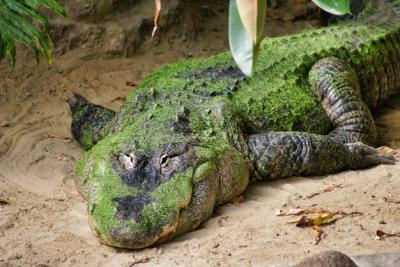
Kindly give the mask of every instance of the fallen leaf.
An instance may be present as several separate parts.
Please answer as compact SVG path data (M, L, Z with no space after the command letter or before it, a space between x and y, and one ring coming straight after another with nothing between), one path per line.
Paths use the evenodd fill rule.
M141 257L134 260L134 262L130 263L129 267L130 266L133 266L137 264L146 263L150 261L151 259L150 257L146 256L145 257Z
M306 216L302 216L298 222L296 224L297 227L307 227L318 226L332 223L333 222L336 220L334 217L337 213L338 212L334 213L327 213L315 214L311 214Z
M381 237L385 235L385 234L386 233L381 230L377 230L376 232L376 236Z
M220 245L221 244L217 243L213 245L212 248L215 249L219 247Z
M111 100L111 102L119 101L123 101L127 98L125 97L119 97L121 96L117 97Z
M230 199L230 203L235 204L237 204L245 202L245 199L243 195L239 196L231 200Z
M55 134L48 134L48 138L57 139L67 140L71 140L71 137L57 135Z
M391 148L386 146L382 146L382 147L377 148L378 151L382 153L385 153L394 155L398 153L397 151Z
M75 159L73 158L72 157L67 155L62 154L60 155L59 155L57 159L61 161L67 161L65 162L69 161L73 161Z
M307 227L311 227L317 232L317 236L315 238L315 244L319 243L324 233L320 226L330 224L334 222L341 217L335 217L336 215L349 216L355 216L362 215L362 213L357 211L349 212L345 212L340 210L334 211L330 211L326 209L320 209L316 208L306 209L297 208L297 209L282 210L278 210L275 214L277 216L285 216L302 215L300 219L296 221L292 221L287 223L294 224L298 227L302 227L303 228Z
M304 209L300 209L296 208L294 209L284 210L282 209L278 210L275 214L275 216L285 216L298 215L302 214L308 210Z
M322 194L320 192L317 192L310 194L305 197L306 199L310 199L316 196Z
M400 232L396 233L387 233L381 230L377 230L376 233L375 239L377 240L381 240L385 237L400 237Z
M1 206L5 205L9 205L10 203L10 202L6 200L0 199L0 204Z
M322 236L324 233L324 232L320 226L318 226L314 225L313 228L316 232L317 230L317 235L316 235L314 244L317 245L321 240Z
M127 81L126 84L127 86L136 87L138 84L138 82L134 81Z
M296 209L282 210L284 209L279 210L274 214L277 216L285 216L302 215L307 214L326 213L333 213L333 212L332 212L326 209L322 209L314 208L309 209L295 208ZM345 215L350 215L359 214L359 212L355 212L347 213L340 210L336 211L334 213L338 214Z
M386 202L388 202L396 204L400 204L400 200L396 200L390 199L386 197L385 197L382 199Z
M334 184L332 184L327 187L323 189L318 192L313 193L308 195L304 198L309 199L310 199L314 197L323 193L330 192L337 188L343 188L343 182L345 181L342 181L342 182Z

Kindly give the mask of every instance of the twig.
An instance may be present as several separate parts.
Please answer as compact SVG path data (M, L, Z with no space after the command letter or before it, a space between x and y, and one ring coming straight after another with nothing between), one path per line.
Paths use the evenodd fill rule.
M337 188L343 188L343 185L344 181L342 181L342 182L334 184L332 184L327 187L323 189L318 192L310 194L305 197L306 199L310 199L314 197L323 193L331 192L332 191Z
M67 140L71 140L71 137L62 136L53 134L48 134L48 138L57 139Z

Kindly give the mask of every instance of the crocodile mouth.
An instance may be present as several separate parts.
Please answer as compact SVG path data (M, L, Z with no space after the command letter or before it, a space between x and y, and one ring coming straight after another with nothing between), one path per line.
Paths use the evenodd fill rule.
M188 231L194 230L197 226L212 214L215 203L214 187L210 181L214 181L214 179L208 179L205 177L199 181L191 183L190 188L191 193L185 198L180 201L168 214L168 220L159 225L154 220L156 227L147 228L145 232L136 233L127 227L120 229L112 229L107 235L111 241L112 246L138 249L158 244L163 243ZM141 214L141 211L148 205L160 206L160 202L148 196L135 197L127 196L128 197L114 198L113 201L117 207L114 217L115 219L125 221L134 221L139 224L144 225L148 223L149 218ZM191 178L204 175L203 167L209 162L203 162L184 174ZM104 242L108 244L106 237Z

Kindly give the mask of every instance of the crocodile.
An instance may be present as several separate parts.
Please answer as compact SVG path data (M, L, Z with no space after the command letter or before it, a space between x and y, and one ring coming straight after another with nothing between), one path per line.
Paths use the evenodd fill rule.
M72 134L86 152L75 164L78 188L86 200L90 224L100 241L111 246L136 249L162 243L195 229L212 215L214 208L241 195L249 184L261 180L266 181L298 175L324 175L350 169L358 169L380 164L394 164L395 158L374 148L378 139L372 113L400 89L400 1L375 0L371 1L356 1L364 5L360 11L337 23L323 28L307 30L294 35L266 39L261 43L259 61L252 77L246 77L237 69L229 53L218 54L209 58L185 60L161 67L148 75L126 99L118 112L89 102L77 93L68 101L72 112Z

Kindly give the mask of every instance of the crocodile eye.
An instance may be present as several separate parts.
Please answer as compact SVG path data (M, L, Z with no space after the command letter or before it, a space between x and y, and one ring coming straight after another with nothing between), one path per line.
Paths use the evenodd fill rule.
M170 160L169 156L164 154L164 155L161 156L160 161L160 165L161 169L162 169L168 166Z
M120 160L126 170L131 170L137 167L138 163L138 158L132 153L128 153L130 154L124 154L120 156Z

